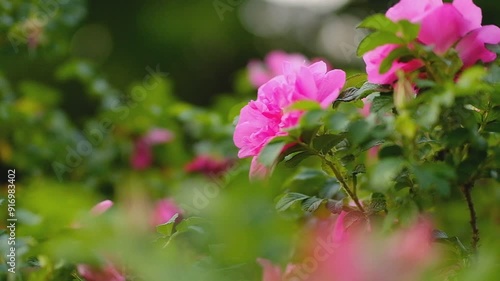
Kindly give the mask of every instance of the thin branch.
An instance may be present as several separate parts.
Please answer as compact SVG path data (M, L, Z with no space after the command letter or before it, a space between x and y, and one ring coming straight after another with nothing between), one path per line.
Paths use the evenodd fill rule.
M468 183L463 186L462 191L465 197L469 211L470 219L470 223L472 231L472 243L471 241L472 250L475 254L477 252L478 244L480 239L479 230L477 226L477 217L474 205L472 198L471 191L473 187L473 183Z

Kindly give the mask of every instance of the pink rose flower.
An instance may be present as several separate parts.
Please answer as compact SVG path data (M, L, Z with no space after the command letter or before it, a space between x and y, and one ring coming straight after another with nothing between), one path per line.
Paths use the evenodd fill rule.
M322 108L328 108L338 95L345 83L346 73L341 70L335 70L327 71L327 65L323 62L318 62L308 66L302 66L298 69L287 69L284 75L277 76L266 83L259 88L257 99L252 101L241 110L239 119L233 137L235 145L239 148L238 157L254 157L252 163L251 174L266 174L257 158L263 147L275 137L288 135L287 129L296 126L304 112L299 110L286 110L289 106L298 101L309 100L318 102Z
M126 279L116 268L113 264L109 263L103 267L97 268L98 267L93 267L89 265L81 264L77 265L77 270L80 276L87 281L125 281Z
M177 214L180 216L176 219L176 223L181 220L182 211L176 204L173 199L168 198L159 201L156 203L151 221L151 225L155 226L166 223L173 217Z
M153 159L152 146L156 144L167 143L174 139L174 134L168 130L156 128L151 130L143 136L135 140L133 152L131 156L130 161L132 167L137 170L143 170L151 166Z
M184 170L189 173L202 173L209 177L222 175L231 167L233 160L216 157L211 155L199 155L194 159L190 162L185 165Z
M433 48L434 52L439 55L443 55L451 48L456 45L456 49L466 68L479 61L486 63L496 60L496 54L486 48L484 44L500 44L500 28L494 25L482 26L482 11L470 0L455 0L451 3L444 3L440 0L402 0L387 11L386 16L394 21L407 20L421 25L420 31L418 35L418 41ZM387 44L379 47L367 53L363 57L367 66L368 80L373 83L390 84L397 80L396 73L399 70L410 72L420 68L423 64L417 60L412 60L408 62L394 62L390 70L382 75L379 70L381 64L391 51L399 46L392 44Z
M293 54L289 54L282 51L276 50L278 51L273 51L268 54L263 62L254 60L249 62L248 66L249 78L253 86L257 88L264 84L270 80L274 77L283 74L285 65L292 69L297 69L301 66L309 65L310 63L307 58L300 54L295 53Z

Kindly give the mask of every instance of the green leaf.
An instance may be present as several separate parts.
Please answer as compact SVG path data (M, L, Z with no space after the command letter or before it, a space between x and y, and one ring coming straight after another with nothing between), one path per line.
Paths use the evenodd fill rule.
M397 24L388 18L383 14L375 14L368 17L361 22L357 27L358 28L364 28L373 30L378 31L384 31L389 33L396 34L399 28Z
M367 74L363 73L359 73L348 77L346 80L346 82L343 88L343 90L353 87L355 88L359 88L363 86L363 84L367 82Z
M295 167L298 165L304 160L309 157L314 155L314 154L308 151L300 151L291 154L285 157L285 165L288 167Z
M354 87L348 88L341 93L334 103L334 107L338 106L339 102L349 102L362 99L373 93L377 92L382 93L392 92L393 88L389 85L383 85L366 82L359 89Z
M291 207L295 202L301 201L306 199L310 197L308 196L303 194L297 193L287 193L282 196L277 203L275 208L280 212L284 211Z
M403 156L403 148L397 145L388 145L390 146L385 146L380 150L378 154L381 159L386 158Z
M424 190L428 190L432 189L437 191L443 196L450 196L451 187L450 182L455 179L455 171L449 166L444 163L426 163L424 164L413 168L413 169L417 182L420 188Z
M346 131L347 127L348 126L350 121L348 115L342 112L334 111L331 115L326 118L325 123L325 130L329 132L334 134L338 134Z
M391 68L394 62L395 61L403 57L411 56L411 52L410 51L406 46L402 46L397 48L390 52L388 56L383 60L380 66L379 73L383 74L387 73Z
M258 156L259 162L268 167L270 167L274 165L287 143L288 138L284 137L277 137L265 146Z
M321 125L321 121L324 116L327 112L323 110L312 110L307 112L301 117L301 118L299 123L301 128L310 129L318 126Z
M374 112L388 112L392 110L394 106L394 102L393 97L392 95L382 95L375 97L372 103L370 111Z
M310 100L300 100L287 107L285 111L300 110L306 111L315 110L321 110L321 106L318 102Z
M380 46L388 44L403 44L404 42L402 39L393 34L386 32L378 31L373 33L372 33L365 37L360 43L357 50L357 55L361 57L366 53Z
M408 42L410 42L416 39L417 39L420 29L420 25L418 24L411 23L410 21L406 20L402 20L397 23L399 27L402 35L404 39Z
M183 220L176 226L176 233L182 233L191 230L201 233L202 233L206 232L204 231L202 226L207 224L207 220L201 217L197 217L193 216L195 217L190 217Z
M398 174L404 167L405 161L400 158L387 158L379 161L371 170L369 174L370 176L370 182L372 186L375 190L382 191L386 190L393 185L392 181L393 182Z
M343 203L344 202L340 201L329 199L326 205L327 209L332 213L335 214L340 214L342 211L343 207Z
M346 138L345 134L341 134L337 135L327 134L328 135L323 135L316 137L313 141L313 148L325 154L338 144L343 140Z
M175 224L176 219L179 217L179 214L177 213L167 222L156 227L157 232L166 236L171 236L173 232Z
M484 128L485 131L490 132L496 133L500 133L500 123L499 121L495 121L487 124Z
M359 120L350 124L348 130L347 130L349 134L349 140L354 144L359 144L366 140L370 134L371 128L370 124L364 120Z
M324 200L325 199L315 197L311 197L302 202L302 209L307 212L309 212L311 213L315 211L320 207Z
M368 211L373 214L374 213L378 213L378 212L386 210L386 199L384 194L377 192L376 192L372 194L370 203L368 207Z

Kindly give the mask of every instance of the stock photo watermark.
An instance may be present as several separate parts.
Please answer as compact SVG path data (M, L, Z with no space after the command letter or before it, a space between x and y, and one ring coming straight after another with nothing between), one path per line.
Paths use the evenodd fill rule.
M16 169L9 169L7 172L8 184L7 207L7 218L6 227L8 235L7 244L8 252L6 256L7 269L9 273L16 274L16 226L17 222L16 211L16 187L15 183L16 177Z
M100 125L83 132L84 139L80 140L73 146L65 146L66 156L63 160L53 162L52 167L59 181L62 181L64 174L71 172L76 168L82 165L85 157L90 157L95 147L102 145L106 136L116 127L111 118L103 118L97 123ZM132 109L136 107L148 97L148 93L153 90L158 86L162 79L169 75L165 72L161 72L159 64L155 69L148 66L144 69L149 73L144 78L141 85L135 86L125 100L115 99L110 109L113 114L121 121L128 117Z

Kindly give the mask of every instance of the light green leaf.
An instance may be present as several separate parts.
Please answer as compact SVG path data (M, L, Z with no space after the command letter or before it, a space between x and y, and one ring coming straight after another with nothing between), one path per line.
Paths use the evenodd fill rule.
M260 163L261 163L266 166L270 167L274 165L284 148L287 143L288 138L283 138L279 137L274 139L269 143L268 143L260 153L258 157Z
M306 199L310 197L308 196L303 194L297 193L288 193L282 196L276 205L276 209L280 212L284 211L291 207L295 202L301 201Z
M172 235L176 219L179 217L179 214L177 213L167 222L156 227L157 232L166 236L170 236Z
M395 35L387 32L379 31L372 33L365 37L360 43L357 50L357 55L361 57L368 52L371 51L380 46L388 44L403 44L404 42L402 39Z
M368 17L361 22L357 27L358 28L363 28L370 29L376 31L382 31L394 34L399 30L398 24L397 24L388 18L383 14L375 14Z

